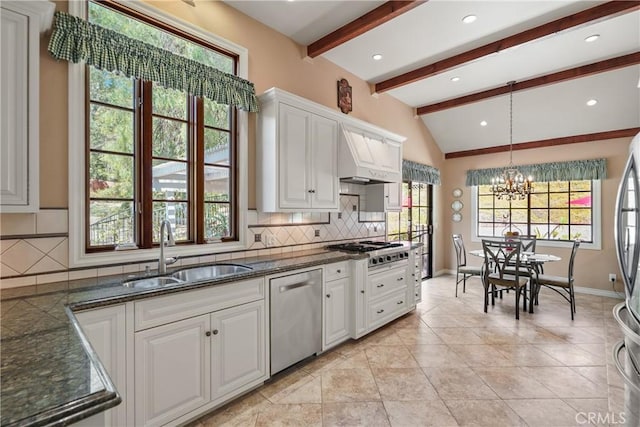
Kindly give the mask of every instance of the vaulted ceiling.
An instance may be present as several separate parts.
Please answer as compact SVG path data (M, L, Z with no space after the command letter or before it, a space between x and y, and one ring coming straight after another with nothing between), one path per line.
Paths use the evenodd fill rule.
M228 4L306 46L308 57L322 56L371 84L372 92L385 93L413 107L429 129L447 158L508 150L510 139L510 90L513 96L513 137L514 149L629 136L640 131L640 1L534 1L514 0L484 1L435 0L425 1L338 1L322 0L266 1L226 0ZM586 104L595 99L595 106Z

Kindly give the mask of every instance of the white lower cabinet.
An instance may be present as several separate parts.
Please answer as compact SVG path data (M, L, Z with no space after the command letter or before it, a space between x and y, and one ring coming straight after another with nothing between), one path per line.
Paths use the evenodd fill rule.
M262 383L268 378L267 309L263 293L261 299L171 322L135 332L135 355L134 359L135 391L135 426L178 425L220 405L245 391ZM163 302L182 308L191 314L204 311L213 296L218 303L225 298L215 286L192 292L191 297L185 294L176 294L157 298L164 298ZM136 308L138 319L150 319L140 324L156 322L175 318L175 310L161 310L155 298L141 301ZM263 280L236 282L229 295L229 303L240 301L262 292ZM159 315L150 318L154 312Z
M135 426L158 426L163 425L202 406L210 401L211 387L210 341L206 334L210 332L210 315L203 315L136 333L135 342Z
M323 351L344 341L350 337L351 307L351 267L349 261L346 261L325 266L324 275L323 300Z
M266 325L265 304L263 300L250 303L217 312L211 315L211 346L212 402L224 401L244 386L253 382L266 379Z
M366 282L366 307L367 333L406 313L411 305L408 298L407 292L409 288L407 279L408 271L408 264L403 263L400 265L393 265L381 267L369 273Z
M125 393L126 385L126 351L125 308L124 304L113 306L74 313L84 333L121 397L123 401L117 406L92 419L93 426L101 425L115 427L126 426L126 416Z

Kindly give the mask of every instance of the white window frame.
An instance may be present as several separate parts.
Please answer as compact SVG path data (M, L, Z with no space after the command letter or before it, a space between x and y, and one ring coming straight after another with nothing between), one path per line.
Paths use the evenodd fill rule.
M69 151L68 155L69 167L69 267L83 267L128 262L151 261L157 260L158 248L88 253L85 248L85 186L85 149L86 105L85 92L86 64L68 64L68 105ZM237 109L237 146L238 160L237 165L238 187L236 196L238 201L238 241L174 246L168 250L171 256L190 256L244 250L248 248L247 235L248 185L248 113ZM248 79L248 49L208 32L140 1L115 0L136 11L158 20L238 55L237 70L239 77ZM85 18L88 0L69 2L69 14Z
M601 230L602 226L601 207L601 180L592 180L592 189L591 193L592 199L592 243L582 242L579 248L584 249L601 250ZM478 237L478 219L477 210L478 186L471 186L471 234L473 242L480 242L484 237ZM545 247L561 247L568 248L572 246L572 243L567 241L557 241L539 240L535 245Z

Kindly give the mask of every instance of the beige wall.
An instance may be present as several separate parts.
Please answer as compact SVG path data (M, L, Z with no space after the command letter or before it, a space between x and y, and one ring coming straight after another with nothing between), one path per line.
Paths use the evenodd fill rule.
M274 86L336 109L336 81L342 78L348 79L353 88L353 110L351 115L407 137L404 147L404 158L437 167L442 171L443 185L435 188L435 227L434 272L456 268L450 238L451 233L459 232L465 235L469 248L478 248L470 240L469 189L463 185L467 169L506 165L508 154L486 155L445 161L442 154L422 121L414 116L414 110L388 95L372 96L370 85L323 58L304 59L304 47L220 2L196 2L195 8L182 1L148 2L162 10L249 49L249 79L254 82L258 94ZM41 144L40 176L41 188L41 208L68 208L68 129L67 62L53 60L46 51L49 35L42 38L41 71L41 106L40 110ZM551 148L517 151L514 156L517 163L527 163L607 157L609 177L603 184L603 242L601 251L585 250L580 253L577 266L579 285L610 289L605 277L608 272L617 272L612 236L613 222L612 213L616 188L624 163L629 138L578 144ZM255 207L255 114L250 117L249 159L249 207ZM450 217L451 190L456 187L464 188L463 223L452 224ZM21 223L31 223L36 220L26 215L2 215L3 225L17 224L16 231ZM68 10L66 1L56 1L58 10ZM567 256L566 250L551 248L550 252ZM561 273L559 265L549 267L550 271ZM2 226L3 233L9 228Z
M249 79L255 84L257 95L272 87L280 88L337 110L336 81L345 77L353 87L353 110L351 115L407 137L404 147L404 158L438 167L442 166L443 156L423 122L414 116L414 110L388 95L372 96L368 84L323 58L304 60L304 48L283 35L220 2L196 2L195 8L182 1L148 2L162 11L169 13L248 49L249 53ZM41 74L41 207L68 207L67 186L67 136L67 62L53 60L46 51L49 35L42 38ZM249 152L250 182L249 207L255 207L254 165L255 161L255 115L252 113ZM57 1L57 10L67 10L67 2Z
M625 164L631 137L618 139L575 144L546 148L515 151L513 155L515 164L526 164L600 158L606 158L608 178L602 181L602 250L581 249L577 256L575 267L576 285L611 291L611 285L607 280L608 273L616 273L620 277L617 265L613 236L614 219L613 214L617 189ZM455 271L456 265L454 251L450 236L455 232L463 235L467 251L473 249L481 249L480 243L471 241L472 226L471 221L471 200L470 187L465 187L466 171L472 169L507 166L509 157L507 153L494 154L446 160L443 169L443 234L445 238L446 267ZM570 249L549 247L544 247L545 252L555 254L563 258L563 262L551 263L545 266L545 274L567 275L567 261ZM457 187L462 188L464 193L461 199L464 204L462 222L454 223L450 220L451 212L450 205L454 199L450 192ZM469 264L480 264L481 260L470 257ZM616 283L616 290L623 292L622 283Z

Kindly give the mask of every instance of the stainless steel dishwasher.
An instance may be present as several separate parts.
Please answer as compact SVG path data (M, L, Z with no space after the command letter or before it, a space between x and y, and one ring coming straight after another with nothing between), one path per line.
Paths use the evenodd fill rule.
M270 280L270 291L271 371L272 375L322 350L321 326L322 286L322 269L311 271L274 278Z

